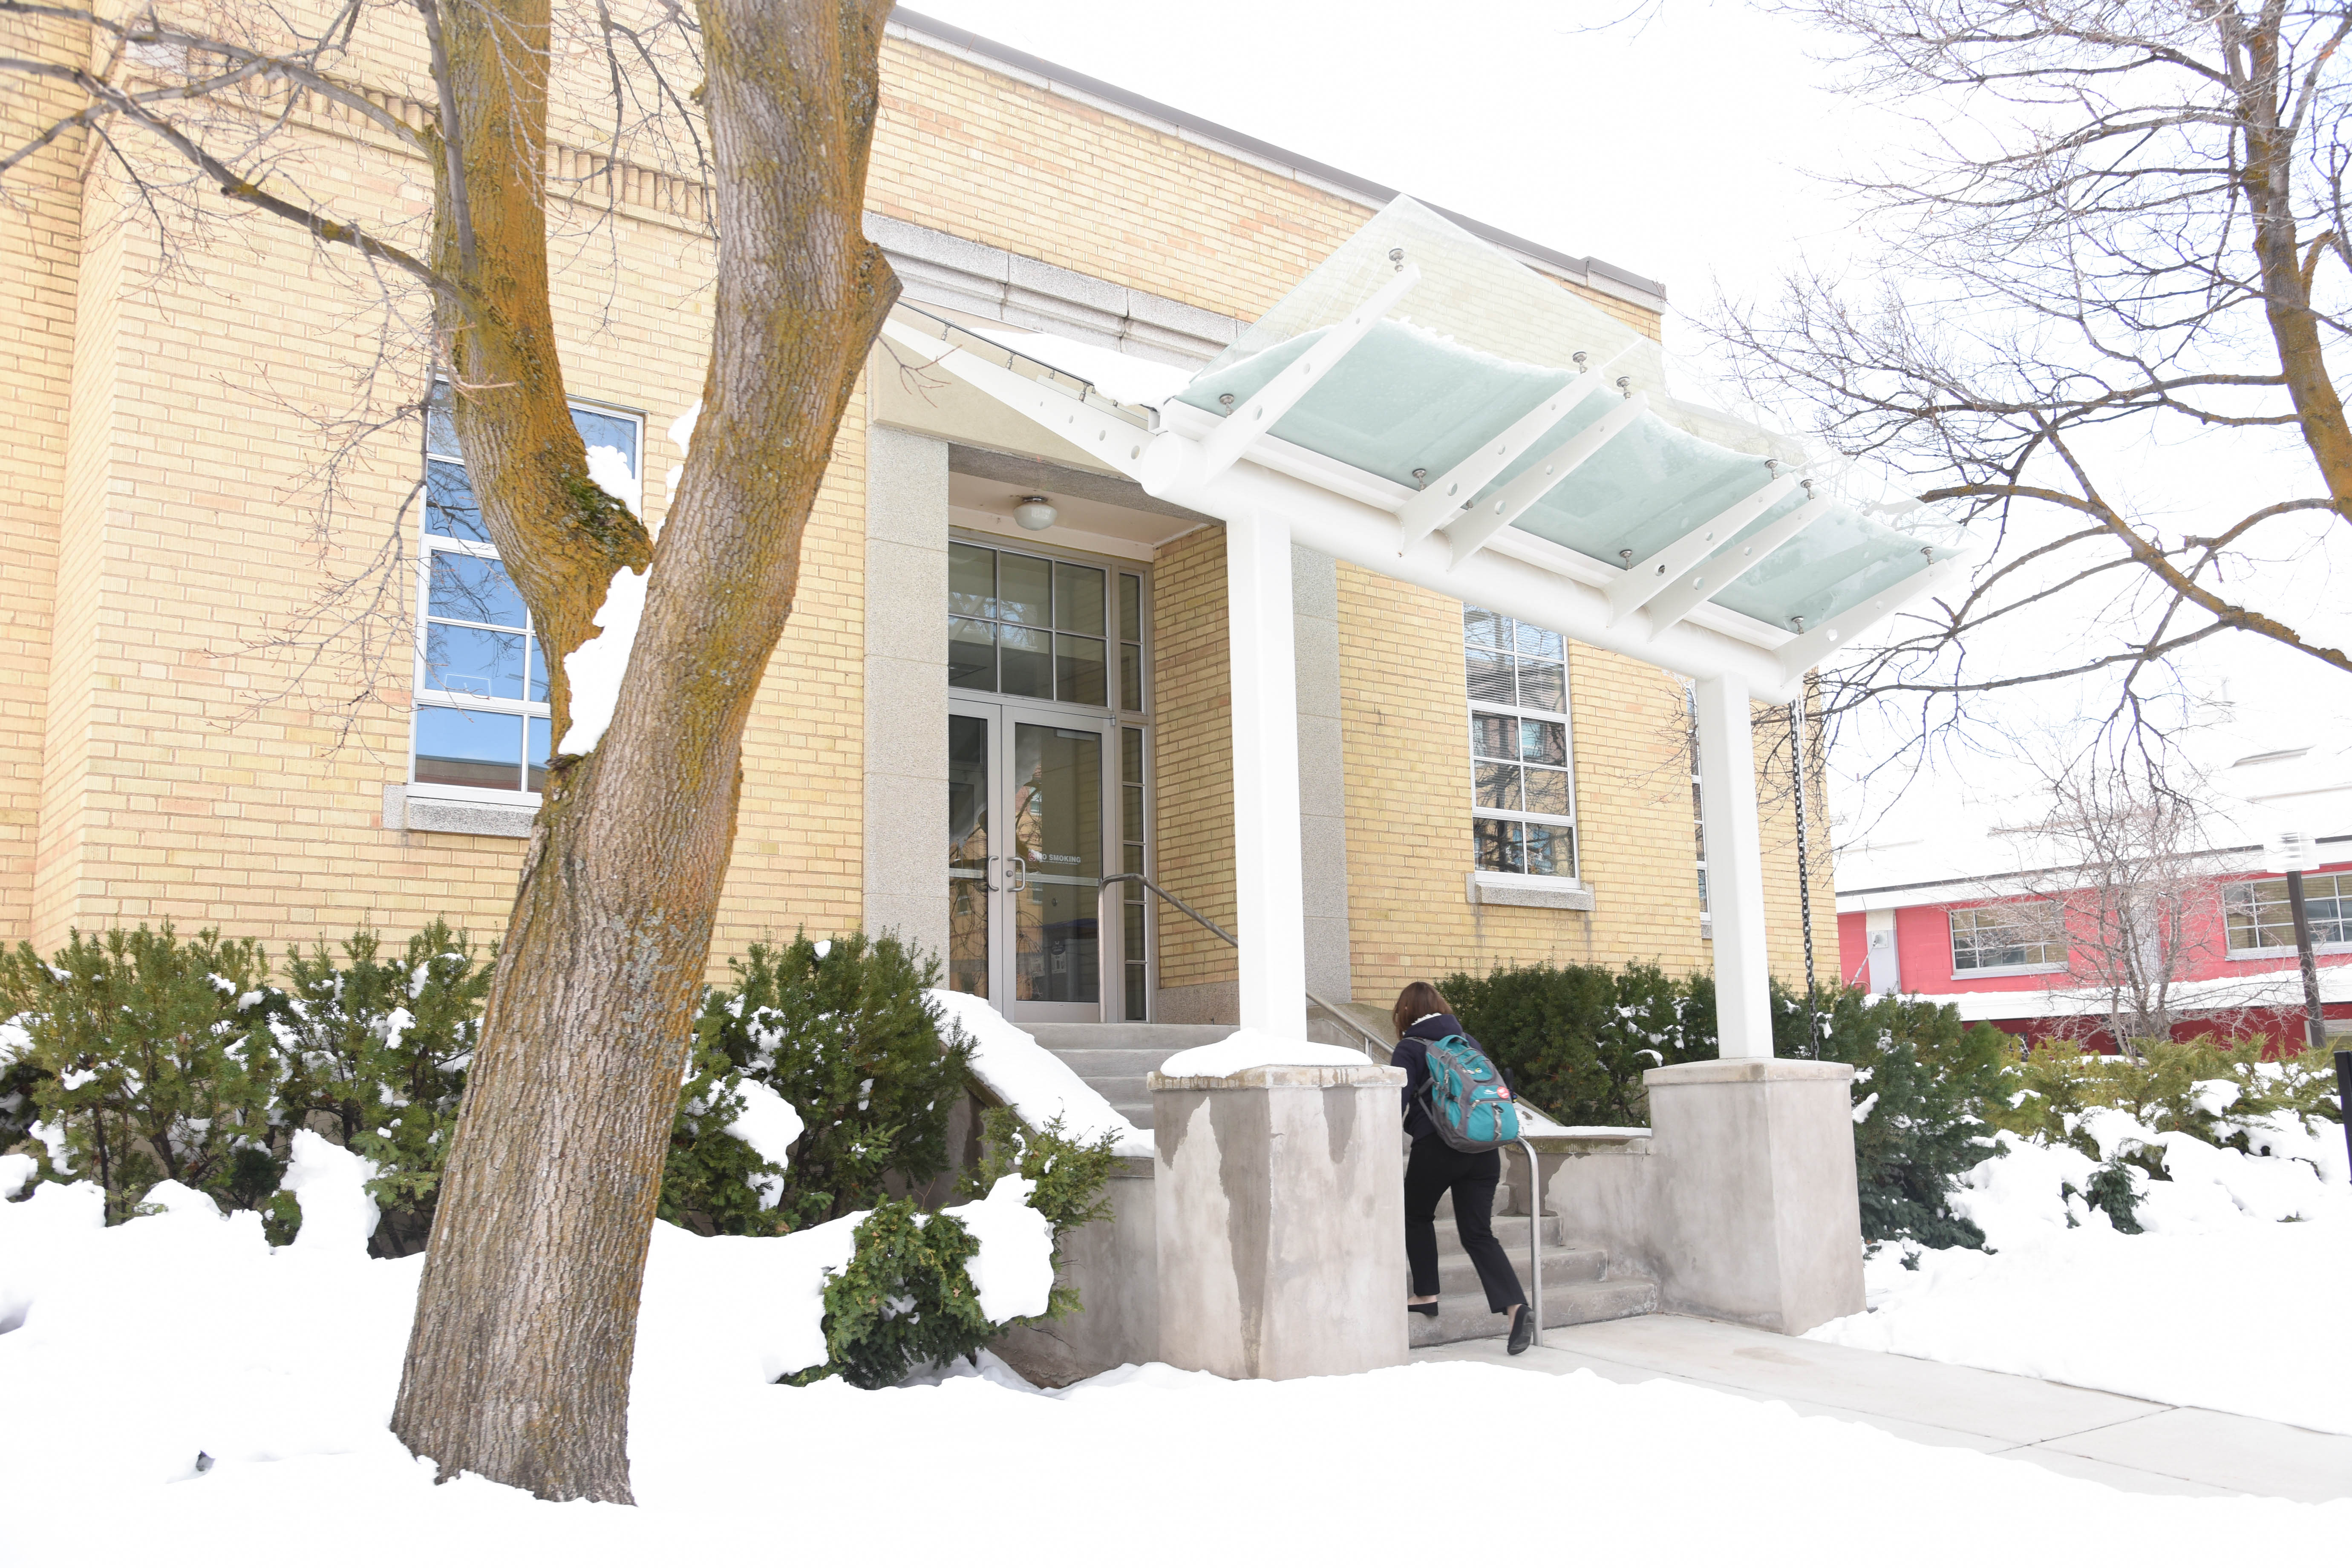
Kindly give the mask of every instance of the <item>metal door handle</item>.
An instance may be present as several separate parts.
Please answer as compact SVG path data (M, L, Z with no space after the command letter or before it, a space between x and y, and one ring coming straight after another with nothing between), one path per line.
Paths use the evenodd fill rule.
M1006 868L1006 890L1017 892L1026 890L1026 863L1022 858L1015 856L1004 857Z

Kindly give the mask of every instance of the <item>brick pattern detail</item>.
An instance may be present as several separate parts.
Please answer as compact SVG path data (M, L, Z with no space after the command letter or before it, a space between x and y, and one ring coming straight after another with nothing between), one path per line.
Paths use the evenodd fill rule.
M1160 885L1230 931L1236 916L1229 655L1223 530L1211 526L1185 535L1160 550L1155 557L1152 603L1156 861ZM1238 978L1235 951L1178 913L1162 909L1159 923L1160 987L1169 988Z

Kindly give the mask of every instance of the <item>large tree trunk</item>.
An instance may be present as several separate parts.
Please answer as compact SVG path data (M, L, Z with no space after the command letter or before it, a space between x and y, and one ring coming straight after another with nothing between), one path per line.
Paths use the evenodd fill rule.
M418 1455L552 1499L629 1500L625 1417L640 1286L685 1054L736 825L742 729L795 592L801 536L854 383L898 284L860 222L886 0L707 0L701 6L719 235L714 338L701 414L682 486L653 558L646 610L612 724L590 755L551 768L440 1194L393 1430ZM469 330L456 334L460 437L490 530L550 638L550 676L583 637L613 570L643 537L582 493L585 462L564 410L546 307L543 228L536 225L545 92L515 69L515 40L531 26L527 5L493 18L471 6L446 13L458 114L477 302ZM504 151L479 157L472 127L495 122ZM493 27L503 29L501 71L467 68L467 54L487 65ZM569 692L557 685L553 731L565 733ZM445 222L445 258L469 239Z

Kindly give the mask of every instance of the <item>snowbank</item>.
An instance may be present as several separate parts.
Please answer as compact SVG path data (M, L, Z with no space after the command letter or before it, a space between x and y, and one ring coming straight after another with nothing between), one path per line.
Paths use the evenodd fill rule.
M1986 1531L1930 1528L1958 1499L2037 1560L2190 1562L2329 1559L2352 1521L2352 1505L2129 1495L1990 1455L1909 1443L1873 1428L1664 1381L1620 1386L1581 1371L1556 1378L1470 1363L1430 1363L1360 1376L1238 1384L1158 1366L1127 1368L1051 1394L1027 1389L1001 1366L870 1394L833 1380L798 1390L766 1381L796 1355L771 1326L778 1290L809 1272L791 1249L836 1245L847 1220L779 1242L702 1240L664 1226L655 1235L629 1416L635 1507L545 1503L468 1476L440 1486L383 1431L404 1348L417 1259L306 1258L245 1242L229 1221L178 1213L115 1227L62 1300L0 1340L11 1417L0 1429L0 1520L11 1562L244 1565L268 1542L297 1542L348 1568L560 1562L571 1568L769 1561L782 1542L814 1562L870 1555L880 1527L894 1557L1023 1565L1115 1554L1123 1565L1332 1562L1365 1568L1427 1562L1430 1539L1365 1480L1365 1449L1331 1436L1460 1426L1464 1410L1503 1409L1542 1437L1542 1472L1607 1505L1574 1510L1577 1555L1664 1563L1753 1560L1760 1541L1815 1564L1978 1564ZM1199 1474L1213 1454L1215 1506L1168 1509L1139 1528L1137 1477ZM953 1485L922 1484L903 1464L909 1443L957 1457ZM1690 1506L1691 1476L1706 1477L1706 1507Z
M347 1255L364 1252L380 1222L380 1207L367 1194L364 1184L378 1174L376 1163L332 1143L307 1128L293 1134L289 1164L281 1186L296 1194L303 1220L291 1246L299 1249Z
M1243 1027L1223 1040L1175 1053L1160 1065L1160 1072L1166 1077L1224 1077L1257 1067L1291 1065L1362 1067L1370 1062L1362 1051L1286 1037L1262 1030Z
M925 994L943 1020L957 1023L974 1042L971 1058L973 1072L995 1096L1034 1127L1043 1127L1058 1114L1068 1137L1088 1142L1108 1131L1118 1139L1116 1152L1123 1156L1150 1158L1156 1151L1150 1134L1135 1127L1062 1060L998 1013L984 998L937 988Z
M2352 1433L2352 1369L2308 1328L2315 1304L2352 1300L2352 1193L2342 1178L2343 1151L2293 1127L2272 1127L2259 1142L2283 1153L2252 1157L2178 1133L2157 1134L2116 1111L2086 1116L2084 1126L2109 1154L2136 1141L2163 1150L2169 1182L2135 1175L2142 1235L2125 1235L2080 1198L2097 1163L2078 1152L1999 1137L2006 1152L1971 1170L1951 1206L1985 1230L1990 1250L1924 1250L1880 1247L1864 1268L1868 1310L1814 1329L1810 1338L2065 1382L2166 1403L2205 1406L2332 1432Z

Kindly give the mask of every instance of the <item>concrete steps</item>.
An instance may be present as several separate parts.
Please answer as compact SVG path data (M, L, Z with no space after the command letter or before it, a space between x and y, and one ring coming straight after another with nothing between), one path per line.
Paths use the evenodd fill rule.
M1177 1051L1223 1039L1234 1032L1231 1025L1057 1023L1020 1026L1066 1063L1139 1129L1152 1127L1152 1108L1145 1077ZM1656 1310L1656 1285L1646 1279L1609 1278L1607 1253L1570 1238L1559 1215L1543 1217L1541 1261L1546 1329L1624 1318ZM1412 1345L1420 1347L1496 1337L1507 1332L1506 1320L1489 1311L1474 1268L1458 1241L1449 1200L1441 1203L1437 1217L1441 1310L1435 1319L1408 1313ZM1494 1229L1526 1289L1530 1217L1506 1213L1514 1204L1508 1183L1497 1188ZM1526 1172L1515 1151L1505 1155L1505 1171Z
M1540 1258L1544 1287L1543 1327L1550 1329L1640 1315L1657 1310L1655 1282L1639 1278L1609 1279L1607 1251L1570 1239L1561 1215L1546 1215L1542 1221ZM1440 1311L1435 1319L1410 1313L1411 1344L1419 1347L1499 1336L1508 1331L1506 1319L1490 1311L1474 1266L1459 1242L1449 1199L1441 1202L1437 1217ZM1530 1218L1524 1215L1496 1214L1492 1227L1526 1290ZM1510 1193L1507 1185L1498 1189L1496 1208L1508 1206Z
M1044 1023L1019 1026L1062 1059L1137 1127L1148 1130L1153 1125L1150 1099L1144 1078L1175 1052L1225 1038L1234 1032L1230 1025L1185 1026L1151 1024Z

